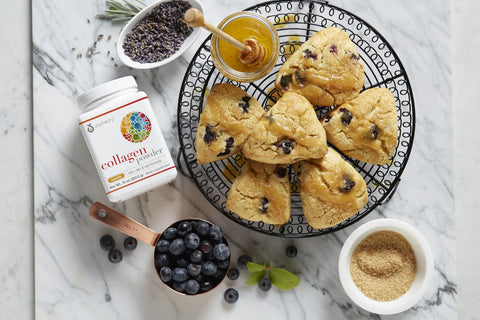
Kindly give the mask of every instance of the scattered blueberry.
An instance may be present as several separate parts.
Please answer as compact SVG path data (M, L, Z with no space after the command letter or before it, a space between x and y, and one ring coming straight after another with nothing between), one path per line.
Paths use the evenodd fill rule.
M177 268L174 268L172 272L172 278L174 281L181 282L186 281L188 278L188 274L187 269L183 268Z
M239 275L239 270L235 268L232 268L228 271L227 276L230 280L234 280L238 279Z
M190 276L195 277L201 274L202 269L201 265L197 264L193 264L191 263L187 265L187 272L188 272Z
M193 263L200 263L203 259L203 253L199 250L194 250L190 255L190 261Z
M112 236L108 234L101 236L99 243L100 241L100 246L103 250L108 251L112 250L114 248L115 244L115 242Z
M171 227L169 227L163 234L163 238L167 240L172 240L176 238L177 236L177 232L178 232L177 228Z
M156 248L156 252L161 252L159 253L167 252L169 248L170 244L170 241L164 239L160 239L157 243Z
M155 257L155 264L157 268L162 268L160 267L168 266L170 262L170 260L168 254L162 253L164 254L160 254Z
M197 249L200 243L200 237L195 233L188 233L185 237L185 243L187 248L190 249Z
M221 227L217 225L214 225L210 227L209 234L211 239L218 241L222 239L223 239L223 233Z
M218 260L224 260L228 259L230 255L230 251L228 246L227 245L223 243L218 243L220 244L216 244L213 248L213 253L214 257Z
M271 281L266 277L265 277L258 283L258 287L263 291L267 291L271 289L272 285Z
M185 291L189 294L193 294L191 295L198 293L200 289L200 284L195 280L191 280L193 279L186 281Z
M297 254L297 248L293 245L291 245L286 248L286 255L289 257L295 257Z
M202 273L205 275L210 276L214 275L217 271L217 265L211 261L208 261L204 263L202 267Z
M232 288L228 288L224 293L224 300L228 303L234 303L238 300L239 296L238 292L236 289Z
M108 254L108 258L111 263L119 263L122 259L123 257L122 252L117 249L111 249Z
M172 277L172 269L167 266L165 266L160 268L160 276L162 280L162 281L167 282L171 281Z
M135 238L131 237L127 237L124 241L124 248L127 250L134 250L137 246L137 240Z
M205 240L201 242L199 246L200 251L205 254L211 252L213 248L212 244L209 241Z
M245 270L247 269L247 264L248 262L252 262L252 258L248 255L245 254L245 255L240 256L237 261L237 264L240 269Z
M171 243L169 247L169 252L173 255L180 255L184 252L186 248L184 240L180 238L175 238Z
M198 221L194 228L196 232L199 236L207 236L210 228L210 226L207 222L203 221Z

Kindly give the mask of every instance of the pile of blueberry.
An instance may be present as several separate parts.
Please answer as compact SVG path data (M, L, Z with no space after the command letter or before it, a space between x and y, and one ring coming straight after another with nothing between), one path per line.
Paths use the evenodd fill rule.
M122 252L115 248L115 242L113 237L109 234L106 234L101 237L99 241L100 243L100 247L104 250L108 251L108 258L111 263L118 263L122 260L123 256ZM129 250L134 250L137 246L137 240L132 237L126 237L123 243L125 249L131 251Z
M160 276L161 280L176 291L192 295L209 291L220 283L226 275L230 262L230 250L225 239L221 228L217 225L213 225L203 220L190 219L180 221L167 228L161 236L156 245L154 256L156 269Z

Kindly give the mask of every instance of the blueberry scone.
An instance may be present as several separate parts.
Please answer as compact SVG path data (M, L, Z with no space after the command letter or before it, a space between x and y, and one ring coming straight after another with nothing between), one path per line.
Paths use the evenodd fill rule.
M287 164L310 158L322 158L327 151L326 136L325 131L318 119L313 107L306 98L298 94L291 92L286 92L262 117L258 122L254 131L248 138L245 143L242 150L245 157L260 162L276 164Z
M308 40L300 46L292 56L288 58L277 74L275 86L280 93L287 91L296 92L306 97L313 105L324 106L338 105L357 97L365 82L363 65L359 60L359 56L354 45L344 31L335 27L328 27L317 32Z
M387 88L373 88L364 91L356 98L340 106L326 115L321 121L326 131L328 141L344 154L361 161L373 164L385 164L389 162L395 150L397 143L398 127L396 107L393 95Z
M242 218L252 221L261 221L272 224L278 225L286 223L289 219L290 215L290 187L289 178L286 165L264 164L247 159L241 170L240 174L235 179L230 189L225 208L235 213Z
M242 145L253 130L264 112L258 101L239 88L231 84L225 83L220 83L213 86L206 100L204 109L200 116L195 142L197 162L202 164L226 158L238 152Z
M327 154L321 159L303 161L296 165L295 168L299 182L299 188L303 211L307 222L313 227L319 229L332 227L345 220L356 213L367 204L368 200L367 186L361 175L335 151L329 147Z

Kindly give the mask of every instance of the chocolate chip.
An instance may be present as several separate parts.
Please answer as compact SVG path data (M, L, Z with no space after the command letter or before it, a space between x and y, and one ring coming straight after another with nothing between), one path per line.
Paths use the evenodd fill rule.
M313 52L308 49L307 48L304 52L303 50L304 56L304 58L309 59L307 58L312 58L313 60L317 60L318 55L317 54Z
M249 102L251 98L252 97L246 96L245 95L242 99L242 102L239 102L239 107L243 109L243 113L248 113L249 111L249 106L250 108Z
M353 115L345 108L341 108L340 107L339 112L342 112L341 118L341 122L345 125L349 125L350 124L353 117Z
M280 80L280 84L283 89L284 90L288 90L290 83L291 85L292 79L292 75L283 75Z
M349 179L344 177L343 182L343 184L341 188L340 186L340 191L344 192L348 192L352 190L354 188L355 184L355 182Z
M332 44L330 47L330 52L334 54L338 54L338 52L337 48L335 44Z
M283 178L285 177L287 173L287 169L286 167L278 166L275 168L275 172L279 178Z
M268 210L269 204L269 200L266 198L262 198L260 202L259 209L262 213L266 213Z
M372 140L376 140L378 136L379 132L379 131L378 127L374 124L370 130L370 133Z
M231 153L231 148L233 147L234 143L234 139L233 137L229 137L229 138L225 140L226 144L225 151L217 154L218 157L227 155Z
M205 129L205 134L203 138L204 142L208 144L209 144L215 140L216 138L216 134L213 130L212 132L212 126L208 125L207 125Z

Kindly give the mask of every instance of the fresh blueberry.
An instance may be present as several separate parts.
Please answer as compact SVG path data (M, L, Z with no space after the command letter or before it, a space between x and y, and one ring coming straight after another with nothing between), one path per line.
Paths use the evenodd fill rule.
M223 236L223 233L221 227L217 225L213 225L212 227L211 225L209 232L210 238L216 241L218 241L222 240Z
M112 236L108 234L101 236L99 243L100 241L100 246L103 250L108 251L112 250L114 248L115 244L115 242Z
M134 250L137 246L137 240L135 238L131 237L127 237L124 241L123 245L126 250Z
M200 243L200 237L195 233L188 233L185 237L185 243L187 248L190 249L197 249Z
M240 256L237 261L237 264L240 269L245 270L247 269L247 264L248 262L252 262L252 258L248 255L245 254L245 255Z
M225 276L225 271L223 270L218 269L218 267L217 266L217 271L211 276L216 282L220 282Z
M208 235L209 229L210 229L210 225L207 222L203 221L198 221L194 228L197 234L203 237Z
M187 267L187 272L188 272L190 276L195 277L201 274L202 269L201 265L197 264L188 264Z
M173 282L173 286L172 284L173 289L179 292L185 292L186 288L186 282L184 281L182 282Z
M238 300L239 296L238 292L236 289L232 288L228 288L224 293L224 300L228 303L234 303Z
M213 251L211 251L205 254L204 255L204 261L214 261L215 259L215 255L214 257Z
M170 241L163 239L161 239L157 242L156 247L157 252L164 253L162 252L167 252L170 245Z
M172 241L169 247L169 252L173 255L180 255L184 252L186 248L184 240L180 238L176 238L176 239Z
M200 251L205 254L211 252L213 248L212 244L209 241L205 240L201 242L199 246Z
M178 259L177 259L176 263L177 267L185 268L186 267L188 263L186 259L184 258L180 258Z
M168 266L170 262L169 255L164 253L160 254L155 257L155 264L157 268L158 269L159 269L164 266Z
M230 255L230 251L228 246L227 245L223 243L218 243L220 244L216 244L213 248L213 253L216 259L219 260L224 260L228 259Z
M258 284L258 287L263 291L267 291L271 289L272 285L272 284L268 277L267 279L265 276Z
M122 259L123 257L122 252L117 249L111 249L108 254L108 258L111 263L119 263Z
M172 227L168 227L163 234L163 238L167 240L172 240L176 238L177 236L178 231L177 228Z
M217 265L211 261L208 261L204 263L202 267L202 273L205 275L210 276L214 275L217 271Z
M200 284L195 280L191 279L186 282L186 286L185 289L187 293L193 295L198 293L200 289Z
M231 268L228 272L227 275L228 279L233 280L234 280L238 279L239 275L239 270L235 268Z
M202 262L203 258L203 253L199 250L194 250L190 255L190 261L193 263L198 263Z
M228 268L229 264L229 259L225 259L227 260L223 260L217 261L217 265L219 269L226 270Z
M209 291L213 286L211 282L207 280L208 281L201 281L200 284L200 290L203 292Z
M192 230L192 225L190 221L183 221L177 226L178 232L178 236L184 237L186 235Z
M167 282L171 281L172 277L172 269L167 266L165 266L161 268L159 273L162 280L163 281L167 283Z
M286 248L286 255L289 257L295 257L297 254L297 248L293 245L291 245Z
M172 278L174 281L181 282L186 281L188 278L188 273L186 269L184 268L180 268L176 267L178 268L174 268L172 272Z

